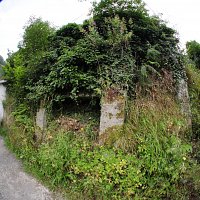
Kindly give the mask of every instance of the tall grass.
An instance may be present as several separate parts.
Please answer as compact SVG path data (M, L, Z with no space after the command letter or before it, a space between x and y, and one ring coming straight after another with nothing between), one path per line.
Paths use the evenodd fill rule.
M188 65L186 69L187 71L188 82L190 99L192 112L192 120L193 138L196 139L200 139L200 70L195 67L195 66L191 64L189 65Z
M185 141L184 134L186 125L186 121L180 112L171 92L155 87L153 96L138 94L135 100L130 102L127 120L122 129L117 129L109 134L105 146L97 146L85 137L78 137L78 135L68 131L61 131L57 128L48 128L45 140L40 144L36 144L33 138L32 126L27 118L25 112L20 112L19 109L24 110L23 105L14 112L15 122L8 133L9 142L18 156L24 160L27 167L41 179L47 181L50 186L56 188L63 188L64 191L70 192L71 199L141 199L157 199L168 198L175 199L179 185L184 178L189 168L189 158L188 154L191 150L191 146ZM88 135L86 128L85 135Z

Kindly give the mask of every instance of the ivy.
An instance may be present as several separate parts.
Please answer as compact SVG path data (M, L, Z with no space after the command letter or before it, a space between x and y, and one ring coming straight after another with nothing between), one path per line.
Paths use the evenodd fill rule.
M175 78L184 77L183 68L183 57L178 46L178 39L176 35L176 31L168 27L165 22L156 16L150 16L148 12L145 8L145 4L140 0L102 0L98 3L94 3L92 10L93 17L81 24L70 23L57 30L51 27L48 22L44 22L40 19L31 19L25 28L23 39L19 46L19 50L10 56L5 67L6 77L9 81L9 89L13 91L17 91L15 95L19 97L23 101L24 98L32 102L38 102L45 99L48 101L63 101L69 97L75 100L82 95L100 95L103 88L115 85L133 92L135 85L139 82L147 83L148 76L153 73L160 76L163 70L172 71ZM37 34L37 38L32 36Z

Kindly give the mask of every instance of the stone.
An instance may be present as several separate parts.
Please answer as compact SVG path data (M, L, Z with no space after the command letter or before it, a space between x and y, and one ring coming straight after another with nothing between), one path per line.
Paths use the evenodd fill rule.
M3 80L1 80L0 83L0 122L2 122L3 121L5 117L5 113L3 105L3 101L7 100L6 99L6 88L3 84L6 82Z
M177 98L181 108L181 112L185 115L187 119L188 127L191 127L192 123L191 116L190 99L189 97L187 81L183 78L180 78L177 82L177 88L176 86L177 90L176 88L177 94Z
M126 92L117 88L110 88L105 90L101 100L101 109L100 126L100 130L99 134L100 138L103 134L107 134L106 131L107 130L112 129L112 127L119 127L123 125L124 123L125 117L125 113L126 95L127 97Z
M40 108L37 113L36 116L36 126L37 126L42 130L46 129L47 125L46 118L46 109L44 108Z

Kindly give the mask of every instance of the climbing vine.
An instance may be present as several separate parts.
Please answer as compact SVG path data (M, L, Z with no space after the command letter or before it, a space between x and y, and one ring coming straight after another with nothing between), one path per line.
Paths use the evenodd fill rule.
M145 85L150 74L157 74L159 77L164 69L174 72L174 77L183 77L183 72L182 55L178 46L178 39L175 31L167 26L166 23L156 16L150 16L148 12L145 8L145 4L140 0L102 0L98 3L94 3L92 10L92 17L79 25L72 23L66 25L57 30L51 28L49 23L44 22L40 19L31 19L25 29L23 40L20 44L18 51L10 55L5 68L6 75L5 76L9 81L9 91L17 91L15 94L19 99L37 103L43 100L50 102L54 101L61 102L70 97L75 100L80 96L86 95L97 96L101 94L102 88L115 85L132 91L137 83ZM41 29L46 31L42 34L38 34L38 39L32 37L33 34L40 33ZM31 50L35 45L36 51Z

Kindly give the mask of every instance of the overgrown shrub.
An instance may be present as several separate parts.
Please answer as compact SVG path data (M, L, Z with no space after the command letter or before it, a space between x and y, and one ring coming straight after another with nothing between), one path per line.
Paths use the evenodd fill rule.
M151 77L155 77L161 81L164 73L182 78L184 72L183 67L182 56L178 47L178 40L173 29L169 28L162 20L157 17L149 15L141 0L123 0L119 1L103 0L99 3L94 4L93 13L93 18L83 23L83 25L69 24L56 31L51 28L47 22L43 22L39 19L33 20L26 28L24 37L18 51L10 56L5 67L5 76L8 80L9 93L18 98L17 108L13 113L14 120L7 137L11 148L15 151L18 156L25 161L27 167L36 173L42 180L46 180L53 187L58 186L70 190L73 195L82 196L86 199L156 199L169 198L173 199L190 167L191 163L188 154L191 150L191 146L187 144L184 133L186 125L186 121L180 112L175 100L171 83L170 88L166 89L166 82L161 84ZM35 139L34 123L29 114L30 110L22 102L39 104L40 99L49 106L50 102L61 104L69 97L76 101L80 95L101 95L101 88L111 86L115 84L132 92L132 99L128 110L127 120L123 128L111 131L106 139L106 145L101 147L94 143L95 136L89 124L77 134L71 131L61 131L58 127L48 128L44 140L39 144ZM199 133L199 102L195 101L199 98L199 79L192 80L190 92L194 106L192 106L193 118L193 128L197 137ZM46 30L38 40L33 37L35 32L41 31L42 26ZM199 77L192 67L188 72L192 77ZM39 51L33 51L35 44Z
M200 139L200 99L200 70L195 67L194 65L190 64L188 64L186 70L187 70L188 84L190 100L191 106L192 116L192 120L193 138L196 139Z
M190 187L192 184L194 189L195 188L197 192L197 195L200 196L200 169L200 120L200 75L200 71L197 67L192 64L188 64L186 69L187 71L188 82L190 99L191 104L192 118L192 128L193 136L191 141L193 145L193 151L192 155L195 160L194 162L196 162L192 167L188 176L190 177Z
M186 44L187 54L189 58L195 64L196 68L200 69L200 45L197 41L193 40L194 41L188 41Z
M36 142L34 139L35 130L34 125L34 123L30 116L30 112L29 108L25 105L24 104L20 104L11 114L10 112L12 119L12 123L8 122L7 126L5 123L5 127L7 128L8 132L6 135L6 140L10 149L16 153L18 157L22 159L26 162L27 162L35 156ZM8 106L10 105L5 105Z
M178 46L178 39L176 35L176 31L169 27L163 20L156 16L151 16L146 9L143 1L139 0L102 0L98 3L94 3L92 11L93 16L80 25L74 24L68 24L55 31L48 22L44 22L40 19L30 19L27 25L18 51L9 56L5 70L5 78L8 79L8 89L13 95L23 102L25 100L31 103L38 103L42 100L48 104L53 101L60 102L65 100L69 97L76 101L79 96L84 94L97 96L101 94L101 89L114 84L131 91L129 94L133 93L135 85L150 73L160 73L163 68L173 72L174 77L183 77L183 68L182 55Z
M59 133L53 140L51 143L42 145L39 149L37 157L36 166L43 178L48 179L52 185L60 186L61 185L71 189L72 193L78 192L88 199L127 199L131 198L140 199L150 198L159 199L168 196L174 190L176 185L180 179L181 174L185 172L187 164L187 160L186 154L189 150L188 146L182 144L175 136L171 138L167 145L167 147L160 151L161 155L151 156L154 154L153 150L142 149L139 153L140 157L136 154L127 154L119 150L106 147L96 147L91 149L90 145L82 141L79 142L66 133ZM146 146L142 145L139 147L143 148ZM163 150L167 150L166 154Z
M189 159L188 154L191 150L191 146L184 141L184 129L186 121L180 113L177 105L171 95L159 90L152 100L152 96L148 98L140 95L132 104L129 111L129 118L123 129L113 133L107 140L107 145L103 146L99 146L93 143L86 137L80 137L72 132L59 131L57 127L49 129L47 131L46 137L42 144L36 144L32 137L31 131L25 127L29 124L25 116L25 106L20 106L14 113L16 119L14 128L9 132L8 136L13 149L20 158L24 159L27 167L43 180L47 181L52 187L61 187L70 192L74 199L81 195L86 199L160 199L168 197L172 199L177 192L177 189L184 176L189 168ZM22 126L17 127L18 120Z

